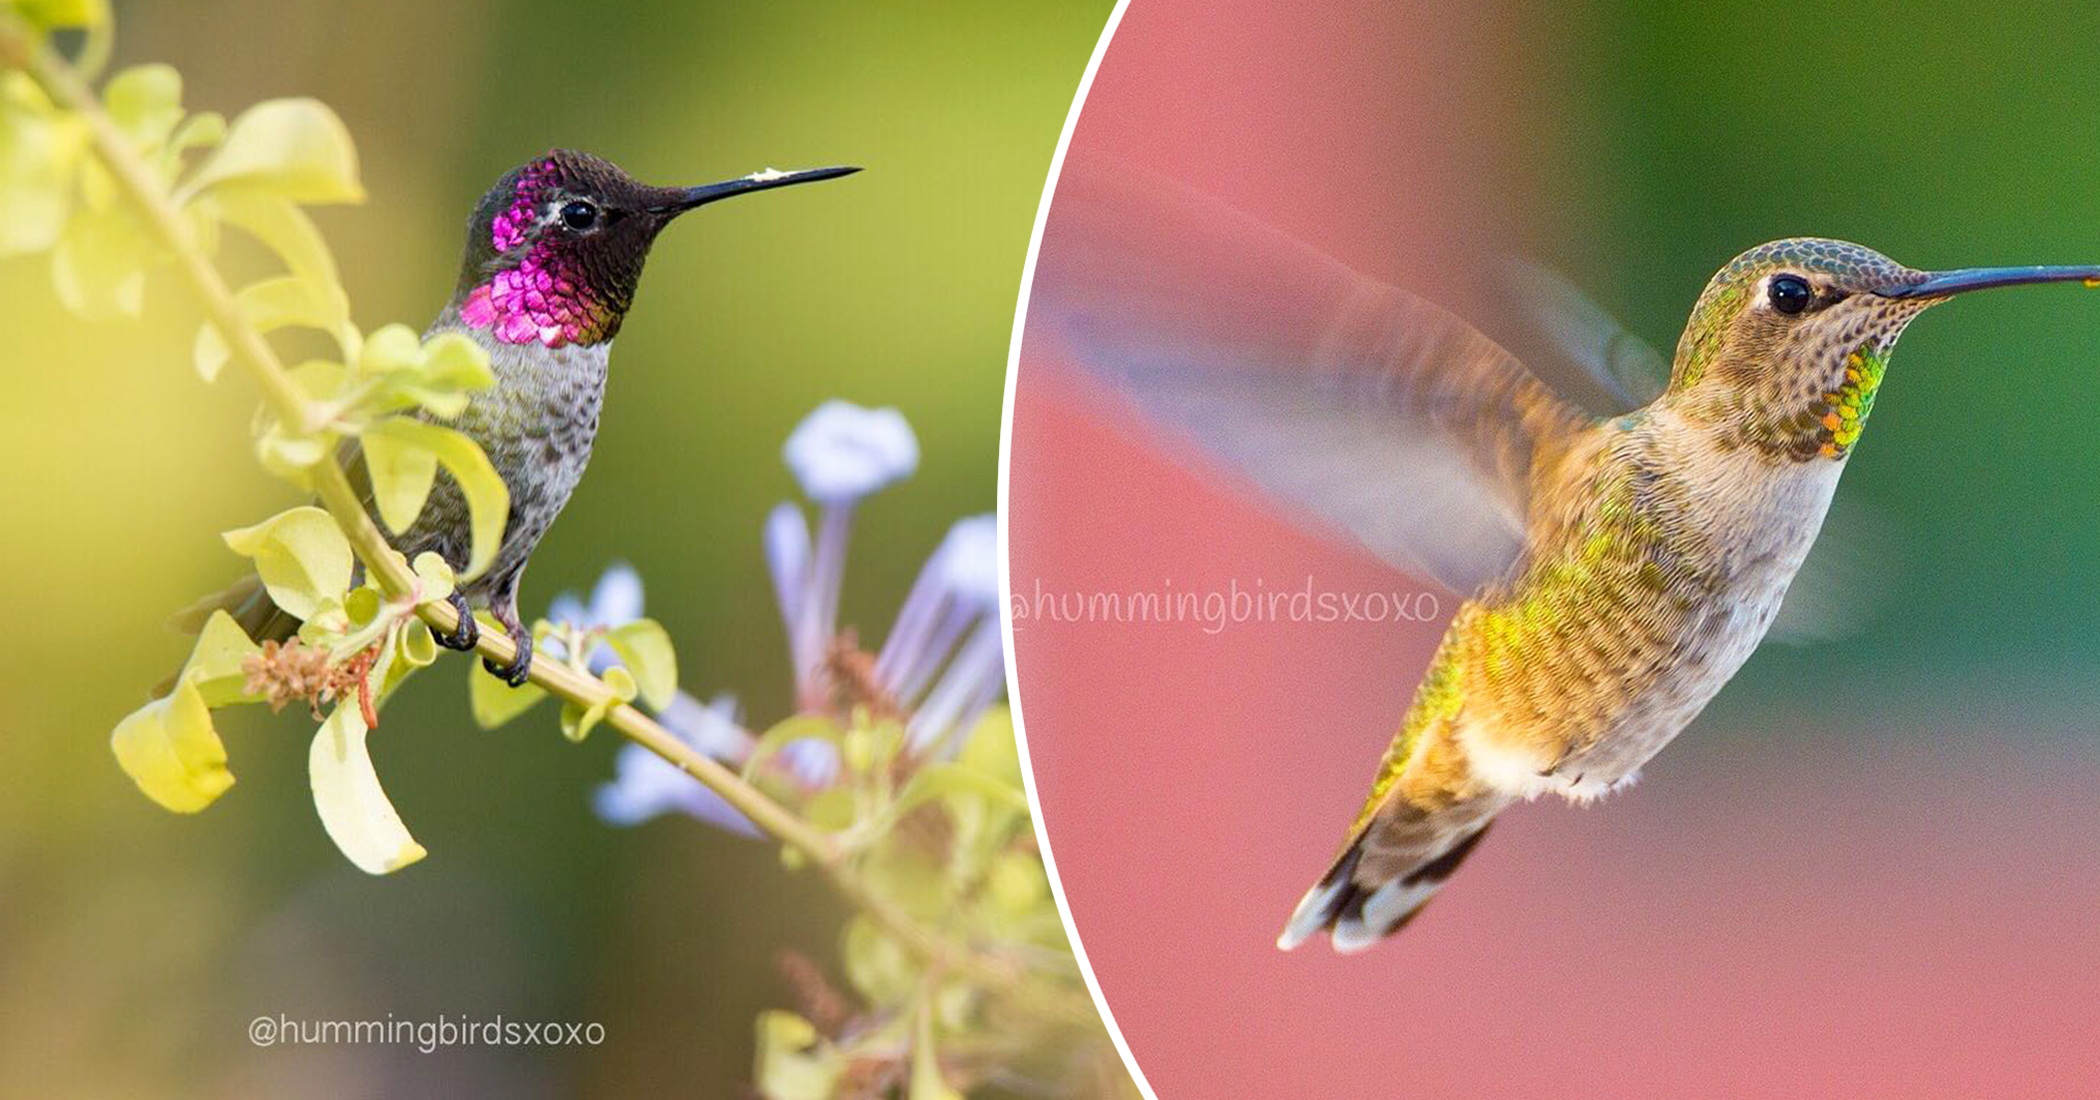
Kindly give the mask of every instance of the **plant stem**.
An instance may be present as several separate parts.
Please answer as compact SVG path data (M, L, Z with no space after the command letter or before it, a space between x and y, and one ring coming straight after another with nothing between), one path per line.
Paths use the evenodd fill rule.
M159 179L140 159L76 69L47 44L38 42L19 18L0 11L0 65L24 69L56 104L76 114L87 126L94 152L148 227L171 252L182 275L238 362L257 384L270 408L287 424L312 424L310 401L291 378L273 348L243 314L224 279L202 250ZM719 762L699 752L630 704L617 704L607 713L606 723L709 788L763 830L806 855L853 905L866 912L888 933L936 966L947 967L997 987L1011 988L1022 980L1025 968L1013 960L950 941L871 890L837 843ZM315 491L377 583L390 597L411 592L416 579L405 560L387 543L337 461L331 458L311 468ZM614 697L606 683L551 660L532 665L530 680L554 696L587 707ZM515 659L515 643L499 631L483 628L476 650L502 665ZM458 626L458 614L448 602L419 604L417 614L437 632L449 633Z

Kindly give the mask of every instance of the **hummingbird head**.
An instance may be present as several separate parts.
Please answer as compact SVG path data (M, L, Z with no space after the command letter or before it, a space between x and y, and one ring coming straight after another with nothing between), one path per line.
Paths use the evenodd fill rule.
M1860 245L1820 238L1792 238L1763 244L1735 258L1712 278L1698 302L1677 349L1667 398L1690 416L1719 428L1722 440L1798 461L1846 458L1870 412L1891 351L1907 324L1921 311L1968 290L2029 283L2100 280L2100 266L1977 268L1935 273L1911 269Z
M859 169L840 167L788 172L771 170L701 187L655 187L640 183L611 162L585 153L559 149L507 173L484 196L471 216L455 304L465 325L489 330L496 339L510 344L589 345L611 340L630 306L647 256L659 232L677 215L722 198L846 175Z

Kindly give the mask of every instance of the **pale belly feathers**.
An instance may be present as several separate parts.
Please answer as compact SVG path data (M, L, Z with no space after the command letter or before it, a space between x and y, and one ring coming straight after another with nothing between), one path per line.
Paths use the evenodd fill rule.
M1475 706L1472 691L1452 730L1478 781L1506 795L1527 798L1554 792L1578 801L1594 798L1635 779L1638 769L1681 732L1739 669L1763 639L1822 525L1843 466L1843 459L1780 464L1748 450L1724 451L1688 428L1661 417L1647 427L1646 460L1664 463L1683 491L1673 495L1672 516L1681 531L1706 548L1696 567L1712 594L1689 603L1665 640L1666 656L1601 668L1590 693L1561 697L1567 713L1555 715L1556 700L1529 697L1520 733L1506 706Z

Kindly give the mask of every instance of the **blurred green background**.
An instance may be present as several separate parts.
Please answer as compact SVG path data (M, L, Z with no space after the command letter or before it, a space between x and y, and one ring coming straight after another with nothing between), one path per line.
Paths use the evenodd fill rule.
M1498 189L1545 232L1536 249L1668 356L1704 279L1736 253L1765 240L1792 235L1832 236L1864 243L1916 268L2096 261L2100 248L2092 180L2100 158L2100 6L1998 5L1985 17L1966 4L1885 0L1810 8L1779 4L1682 4L1637 0L1532 11L1508 24L1514 46L1505 111L1528 140L1512 145ZM2100 453L2092 446L2100 405L2100 294L2073 286L1976 294L1926 314L1907 333L1838 497L1877 530L1863 631L1840 642L1803 648L1765 647L1715 703L1705 728L1777 731L1861 719L1868 699L1890 726L1954 717L2033 731L2092 726L2100 707L2090 687L2099 671Z
M0 767L0 1093L28 1096L737 1094L748 1077L753 1014L793 1002L773 957L785 945L829 957L843 911L812 876L782 874L774 849L676 819L618 832L589 815L590 791L609 775L616 737L565 744L548 710L492 734L472 726L462 660L412 683L373 743L381 778L430 858L395 877L368 879L343 862L314 819L304 776L309 723L295 713L227 712L222 721L239 786L202 816L174 817L139 797L108 756L107 732L186 651L160 619L238 571L215 535L294 502L250 457L251 393L236 373L206 388L186 365L194 316L170 280L153 283L144 322L85 327L58 311L41 260L0 264L8 396L0 405L1 602L13 627L0 687L8 712ZM667 4L517 2L308 4L215 0L181 5L118 3L118 65L161 59L182 70L188 106L232 112L269 95L312 94L335 107L358 141L369 203L319 211L361 324L425 323L452 289L467 210L501 172L555 145L600 152L652 183L703 183L771 166L864 165L852 180L726 204L675 227L659 244L615 355L603 430L589 475L524 582L531 610L625 558L646 577L649 608L677 640L686 688L735 691L761 726L789 706L786 654L757 541L763 515L794 488L778 457L786 432L829 396L902 408L922 442L922 472L864 509L848 571L842 619L880 635L924 556L956 517L992 508L1004 363L1021 263L1058 129L1110 5L1104 2ZM602 1022L608 1039L597 1049L349 1047L254 1049L244 1036L250 1017L281 1014L294 1019L472 1017Z

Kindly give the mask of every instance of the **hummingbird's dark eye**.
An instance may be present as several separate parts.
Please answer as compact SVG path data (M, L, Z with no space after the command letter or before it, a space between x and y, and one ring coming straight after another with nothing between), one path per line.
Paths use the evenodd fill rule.
M579 200L570 202L561 207L560 216L565 226L571 230L580 231L588 230L597 224L599 213L598 208L589 202Z
M1768 298L1773 308L1784 314L1792 315L1801 313L1811 302L1813 295L1808 283L1800 277L1792 275L1779 275L1771 280L1768 286Z

